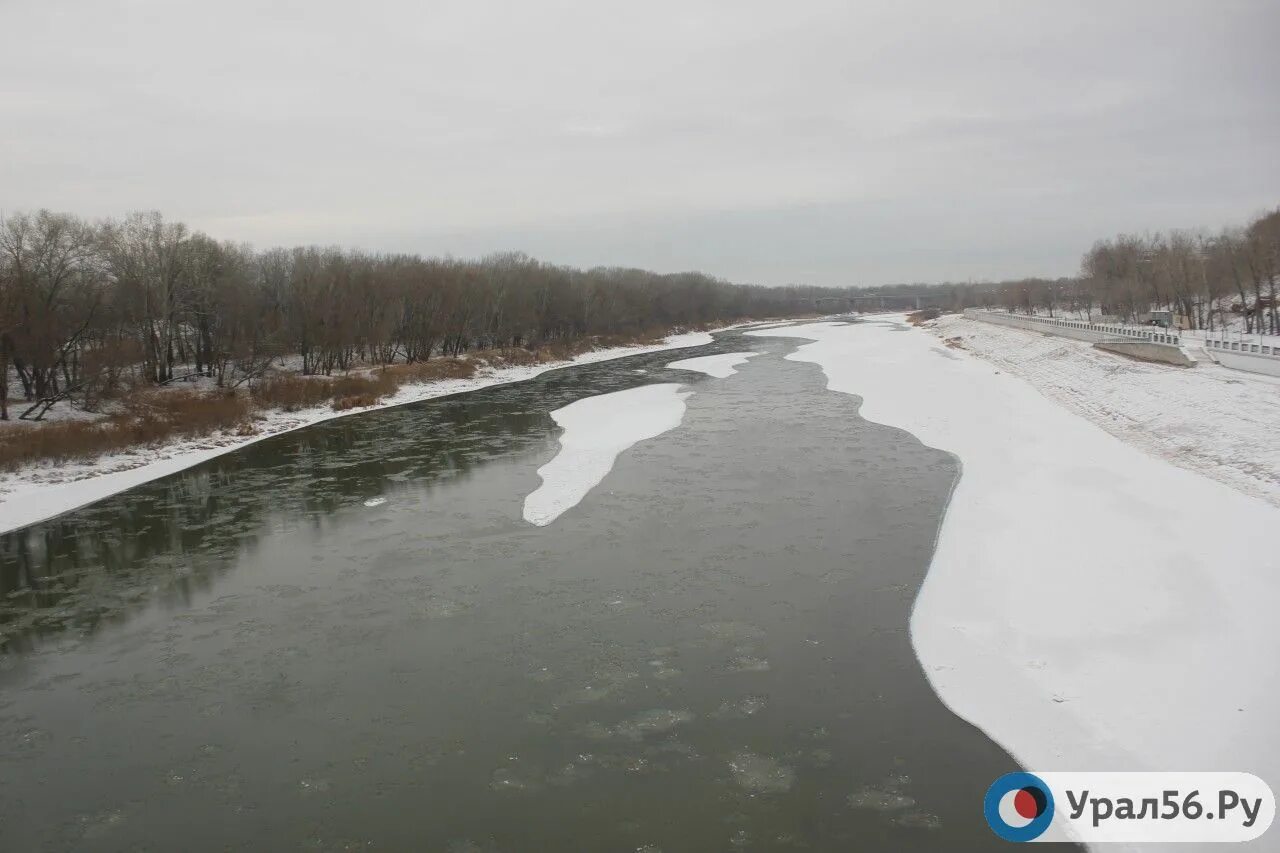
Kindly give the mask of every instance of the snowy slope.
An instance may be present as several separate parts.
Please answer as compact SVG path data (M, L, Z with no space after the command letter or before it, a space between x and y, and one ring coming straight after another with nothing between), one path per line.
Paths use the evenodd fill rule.
M957 315L947 315L931 326L940 338L949 338L999 369L1024 378L1043 393L1125 441L1183 467L1194 470L1280 506L1280 379L1227 369L1204 360L1192 370L1130 360L1069 339L973 321Z

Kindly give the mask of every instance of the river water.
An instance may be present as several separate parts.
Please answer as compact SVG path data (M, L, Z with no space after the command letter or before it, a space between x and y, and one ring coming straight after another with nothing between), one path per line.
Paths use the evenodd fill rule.
M723 333L712 345L553 371L532 381L335 420L264 441L0 540L0 850L440 850L445 851L984 850L1002 848L985 824L980 804L987 785L1017 765L998 746L945 709L929 687L911 650L907 621L958 466L904 432L861 420L856 398L828 391L818 366L783 360L800 342ZM559 445L550 411L590 395L673 380L693 391L680 427L630 448L584 501L544 528L523 521L521 506ZM663 367L676 359L745 349L761 353L725 380Z

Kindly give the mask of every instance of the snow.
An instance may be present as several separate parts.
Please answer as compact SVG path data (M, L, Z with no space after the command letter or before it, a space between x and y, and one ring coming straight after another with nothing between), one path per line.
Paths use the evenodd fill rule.
M9 398L9 421L0 422L0 439L8 430L37 429L46 423L75 421L90 422L100 420L106 417L105 413L88 411L62 403L56 404L47 410L41 420L35 420L33 416L27 420L19 417L34 404L22 398ZM11 386L12 390L20 392L20 387Z
M990 735L1028 769L1068 771L1239 770L1280 779L1280 741L1273 724L1280 716L1280 682L1274 669L1280 656L1280 561L1273 546L1280 515L1275 506L1145 452L1140 431L1129 426L1111 435L1010 371L1019 354L1034 377L1036 361L1062 362L1041 349L1062 346L1013 330L994 329L1025 339L994 365L969 352L942 347L932 334L883 321L851 325L820 323L747 334L811 339L788 358L820 365L832 390L861 396L863 417L909 431L926 444L955 453L963 466L910 621L913 645L931 683L946 705ZM1167 387L1142 368L1137 377L1095 366L1075 392L1077 406L1115 405L1128 388ZM1158 407L1153 393L1137 402L1154 416L1176 407L1188 420L1219 379L1194 379ZM1184 381L1194 373L1164 368Z
M220 433L199 439L173 441L163 445L105 456L89 462L30 466L14 472L0 474L0 533L42 521L152 480L169 475L251 443L329 419L530 379L544 372L574 364L587 364L650 352L702 346L714 342L709 332L691 332L668 336L661 344L601 349L583 353L571 361L483 370L473 378L445 380L402 386L397 393L375 405L335 413L328 405L295 412L271 411L255 424L260 432L248 437Z
M1194 470L1280 506L1280 444L1274 439L1280 419L1280 379L1228 369L1203 358L1193 370L1135 361L1092 348L1088 343L970 320L950 314L933 323L933 331L1003 370L1025 379L1043 393L1125 441L1183 467Z
M736 373L736 366L744 363L757 353L751 352L737 352L713 355L681 360L667 364L666 368L701 372L716 378L726 378Z
M677 427L683 419L686 407L684 401L692 392L680 392L677 382L643 386L582 399L551 413L554 420L564 431L560 438L561 449L555 458L539 469L543 484L525 499L523 516L531 524L545 526L576 505L606 476L621 453L640 441L654 437Z

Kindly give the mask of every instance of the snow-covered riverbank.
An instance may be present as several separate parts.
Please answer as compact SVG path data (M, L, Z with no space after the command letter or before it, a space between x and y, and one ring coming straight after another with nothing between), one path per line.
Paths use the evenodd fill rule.
M999 368L1023 378L1042 393L1118 437L1153 454L1280 506L1280 443L1275 439L1280 418L1280 379L1227 369L1203 359L1193 370L1135 361L1093 348L1087 343L969 320L960 315L947 315L925 327Z
M248 438L224 433L198 439L173 441L157 448L141 448L135 451L105 456L91 462L31 466L16 472L0 474L0 533L38 522L154 479L171 474L256 441L333 418L430 399L533 378L541 373L575 364L587 364L650 352L686 348L712 343L713 339L707 332L692 332L669 336L660 344L589 351L569 361L486 370L469 379L448 380L404 386L394 395L373 406L335 412L328 405L295 412L272 411L256 424L258 432Z
M980 727L1028 768L1046 770L1238 770L1280 780L1280 682L1273 673L1280 650L1280 562L1273 545L1280 509L1207 477L1173 465L1109 434L1001 366L940 344L936 336L877 318L859 325L815 324L747 333L810 339L790 358L820 364L833 390L861 396L865 418L909 431L926 444L957 454L963 471L940 531L933 561L912 613L912 639L926 674L942 699L959 715Z

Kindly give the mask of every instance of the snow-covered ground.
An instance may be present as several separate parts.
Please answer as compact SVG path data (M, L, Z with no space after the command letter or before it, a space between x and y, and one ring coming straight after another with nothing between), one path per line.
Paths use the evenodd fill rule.
M1107 431L1073 412L1114 405L1117 422L1133 418L1123 399L1131 387L1150 418L1173 418L1166 410L1224 404L1213 376L1166 368L1180 383L1155 377L1145 365L1052 353L1072 341L1043 341L1015 330L943 324L943 334L976 334L987 342L965 351L944 347L932 333L882 321L852 325L822 323L747 333L811 339L789 358L820 364L833 390L861 396L864 417L909 431L924 443L957 454L963 469L938 537L936 551L912 613L911 635L923 668L943 702L1001 744L1029 769L1066 771L1215 770L1251 772L1273 783L1280 778L1280 681L1275 672L1280 653L1280 558L1274 546L1280 511L1267 502L1146 452L1165 445L1132 423ZM1051 378L1052 398L1011 367L1021 358L1028 376ZM1196 432L1182 441L1218 441ZM1004 353L988 361L975 352ZM1188 411L1179 423L1197 423Z
M736 367L747 362L750 358L757 354L753 352L736 352L699 357L672 362L665 366L670 369L676 369L687 370L704 373L715 378L726 378L736 373Z
M394 395L373 406L335 412L328 405L296 412L272 411L256 424L259 433L248 437L219 433L199 439L175 441L156 447L105 456L91 462L36 465L0 475L0 533L35 523L132 487L178 471L259 440L333 418L529 379L547 371L573 364L586 364L649 352L693 347L711 343L714 339L706 332L692 332L669 336L660 344L594 350L580 355L571 361L483 370L472 378L447 380L404 386Z
M679 383L662 383L584 398L552 412L552 417L563 430L559 440L561 448L558 454L538 471L543 481L540 487L526 497L522 516L531 524L545 526L582 501L590 491L604 479L621 453L641 441L655 437L679 426L686 411L685 400L691 392L681 392Z
M946 339L1004 371L1017 375L1043 393L1125 441L1183 467L1192 469L1280 507L1280 379L1228 369L1202 358L1198 366L1188 369L1136 361L1092 348L1088 343L970 320L958 315L947 315L927 325L939 338ZM954 354L958 351L935 340L934 345L941 354Z

